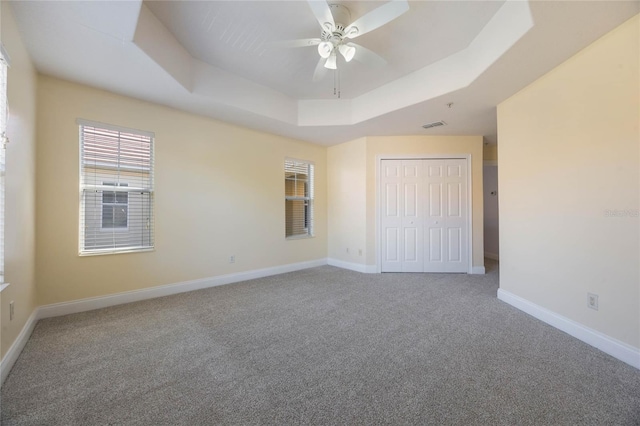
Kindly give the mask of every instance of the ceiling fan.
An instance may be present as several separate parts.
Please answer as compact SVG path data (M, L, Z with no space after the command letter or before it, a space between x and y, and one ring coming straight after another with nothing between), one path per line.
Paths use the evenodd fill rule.
M397 18L408 10L409 6L406 0L393 0L373 10L352 22L349 9L345 5L328 3L326 1L308 0L311 9L321 27L321 38L315 38L292 40L275 43L276 46L293 48L298 47L317 46L320 57L313 76L313 81L321 80L324 76L327 69L337 70L337 60L338 52L347 63L354 59L368 65L383 65L387 62L376 53L362 46L349 41L378 28Z

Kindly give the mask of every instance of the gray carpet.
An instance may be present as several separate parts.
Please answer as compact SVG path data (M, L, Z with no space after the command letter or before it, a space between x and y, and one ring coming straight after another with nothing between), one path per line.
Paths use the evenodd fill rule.
M491 262L486 276L426 274L361 274L327 266L242 283L40 321L1 390L1 424L74 425L128 424L142 425L207 424L304 424L565 425L640 425L640 371L633 368L497 300L498 274L496 264Z

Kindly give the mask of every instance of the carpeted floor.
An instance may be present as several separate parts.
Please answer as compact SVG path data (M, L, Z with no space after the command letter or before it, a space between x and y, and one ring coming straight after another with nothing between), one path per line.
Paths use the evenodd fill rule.
M242 283L40 321L1 390L1 424L82 425L322 424L547 425L640 425L640 371L633 368L497 300L498 274L496 263L489 263L489 274L482 276L431 274L362 274L326 266Z

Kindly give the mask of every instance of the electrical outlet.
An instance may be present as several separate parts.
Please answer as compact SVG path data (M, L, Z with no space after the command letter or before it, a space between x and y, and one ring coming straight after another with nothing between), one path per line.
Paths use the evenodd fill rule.
M598 295L590 293L588 293L588 297L587 302L588 302L587 306L592 309L597 310L598 310Z
M359 256L362 256L363 252L362 248L361 250L360 248L358 251Z
M347 255L349 253L349 249L347 246L346 251Z
M9 306L9 312L10 320L13 320L14 316L14 301L10 301Z
M229 258L229 263L231 264L235 263L235 255L231 255Z

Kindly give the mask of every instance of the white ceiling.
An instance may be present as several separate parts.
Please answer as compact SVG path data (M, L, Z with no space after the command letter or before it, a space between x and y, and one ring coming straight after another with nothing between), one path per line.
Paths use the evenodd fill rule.
M306 1L105 1L77 2L57 1L11 2L24 41L39 72L260 130L329 146L367 135L445 134L483 135L488 142L497 142L495 106L639 11L639 2L621 1L516 1L409 1L409 11L390 23L358 38L356 42L386 58L387 66L368 67L356 62L339 62L341 98L334 96L334 79L330 72L320 83L311 80L319 55L314 47L287 49L270 46L273 41L318 37L321 30ZM386 2L330 1L349 7L352 21ZM424 131L422 123L444 120L449 125Z

